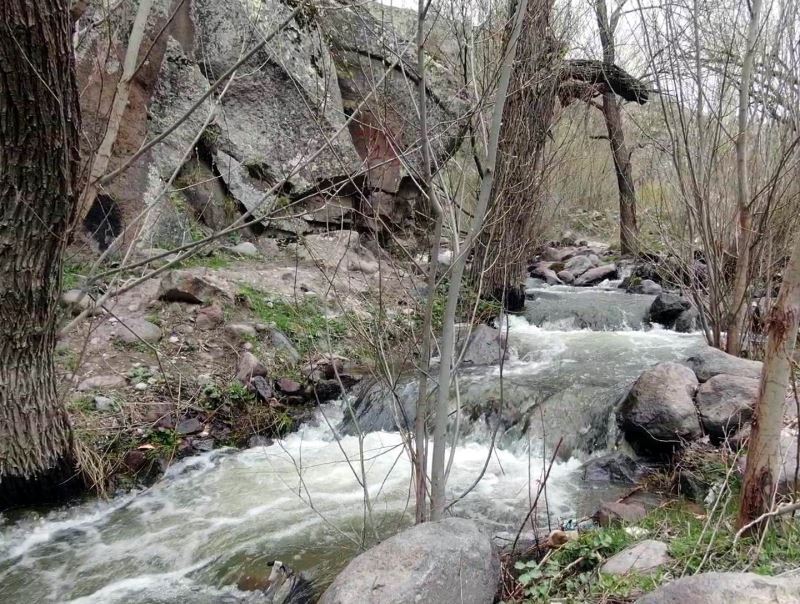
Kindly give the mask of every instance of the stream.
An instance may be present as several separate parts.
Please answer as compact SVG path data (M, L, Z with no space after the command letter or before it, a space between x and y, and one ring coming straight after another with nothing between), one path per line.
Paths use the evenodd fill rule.
M61 602L100 603L257 602L264 596L246 590L261 584L271 571L266 562L278 559L323 586L357 553L362 542L371 544L410 523L413 512L409 461L399 433L379 421L362 423L369 432L362 438L339 430L348 401L324 405L315 419L273 446L240 450L219 450L177 462L152 488L104 502L92 501L43 514L32 512L12 521L0 516L0 602L18 603ZM463 420L447 487L456 496L472 485L492 452L481 483L453 508L453 513L481 520L494 532L514 530L529 508L529 498L559 437L564 439L547 484L547 506L539 506L541 526L590 513L614 488L583 483L579 468L588 457L602 453L616 439L612 407L642 370L662 360L682 360L706 345L699 334L681 334L642 324L652 296L624 294L611 283L593 288L548 287L531 281L526 312L506 321L511 358L500 366L465 368L459 375L461 409L470 410L501 396L506 406L499 414L479 413ZM359 483L363 465L372 504L370 512L364 512L364 492ZM411 402L416 396L409 383L399 397Z

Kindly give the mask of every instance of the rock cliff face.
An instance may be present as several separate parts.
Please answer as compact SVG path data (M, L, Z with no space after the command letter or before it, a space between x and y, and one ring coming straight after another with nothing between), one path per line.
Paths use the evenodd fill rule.
M127 226L126 240L142 228L141 247L166 247L183 244L211 230L223 228L248 209L262 220L258 230L297 236L331 225L374 231L399 227L411 220L421 196L413 180L420 164L414 12L367 3L356 6L323 0L316 7L302 9L283 30L238 69L227 88L224 83L172 133L106 186L85 222L102 248ZM130 98L113 151L110 171L119 167L147 142L163 133L189 110L210 86L294 11L292 0L153 0L138 59L141 66L132 81ZM118 82L137 3L123 3L108 15L99 1L92 1L77 19L75 40L88 154L100 143ZM453 75L458 49L449 41L447 21L428 19L433 22L427 102L434 152L440 164L459 147L467 101Z

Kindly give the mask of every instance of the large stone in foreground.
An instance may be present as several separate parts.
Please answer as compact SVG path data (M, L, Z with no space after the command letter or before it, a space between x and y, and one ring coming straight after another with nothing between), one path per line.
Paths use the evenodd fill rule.
M472 520L449 518L442 521L417 525L390 538L358 556L339 574L320 600L320 604L405 604L418 602L428 604L449 604L456 602L467 604L489 604L493 602L499 579L499 561L489 536Z
M685 365L691 368L695 373L699 382L705 382L717 375L728 374L760 380L762 367L762 363L730 355L716 348L708 347L685 361Z
M704 430L715 440L719 441L735 433L751 419L758 394L760 382L756 379L734 375L724 374L719 374L700 385L696 397L696 404Z
M800 577L770 577L749 573L704 573L675 580L648 594L637 600L635 604L800 604Z
M702 432L693 400L693 396L698 384L696 377L690 369L677 363L665 362L645 371L637 380L624 400L618 412L618 420L627 439L638 453L644 455L660 455L671 452L685 443L699 438Z

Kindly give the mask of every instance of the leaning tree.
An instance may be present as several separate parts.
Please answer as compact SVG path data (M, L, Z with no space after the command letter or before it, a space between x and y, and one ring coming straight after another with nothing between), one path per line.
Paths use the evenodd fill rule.
M0 509L26 503L52 501L64 496L75 484L71 451L72 439L67 415L58 397L53 355L56 337L56 314L67 228L73 212L77 186L80 116L71 41L71 25L68 0L1 0L0 5L0 211Z

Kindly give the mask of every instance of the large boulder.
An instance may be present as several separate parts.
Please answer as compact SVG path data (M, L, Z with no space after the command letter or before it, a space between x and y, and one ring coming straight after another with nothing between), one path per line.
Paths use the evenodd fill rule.
M695 575L681 578L668 583L656 590L638 599L635 604L800 604L800 576L771 577L750 573L702 573Z
M697 391L695 401L703 428L715 441L720 441L735 433L743 426L750 421L757 398L759 389L760 381L755 379L736 375L724 374L719 374L701 384Z
M474 521L457 518L449 518L442 521L421 524L393 536L355 558L336 578L320 599L320 604L348 604L374 602L384 604L405 604L419 602L430 604L450 604L457 601L463 604L488 604L493 603L500 575L499 561L490 537Z
M705 382L717 375L727 374L756 379L761 379L762 362L744 359L730 355L716 348L708 347L687 359L684 364L693 370L699 382Z
M669 453L680 447L685 443L699 438L702 432L693 399L698 382L693 372L685 366L671 362L665 362L645 371L636 381L623 401L617 413L618 420L627 439L639 454L658 456Z
M657 296L650 307L648 315L649 321L663 325L665 327L672 327L682 312L691 308L691 303L687 300L676 294L664 292Z
M564 262L564 269L570 272L575 277L579 277L592 268L594 267L592 261L587 255L577 255Z

